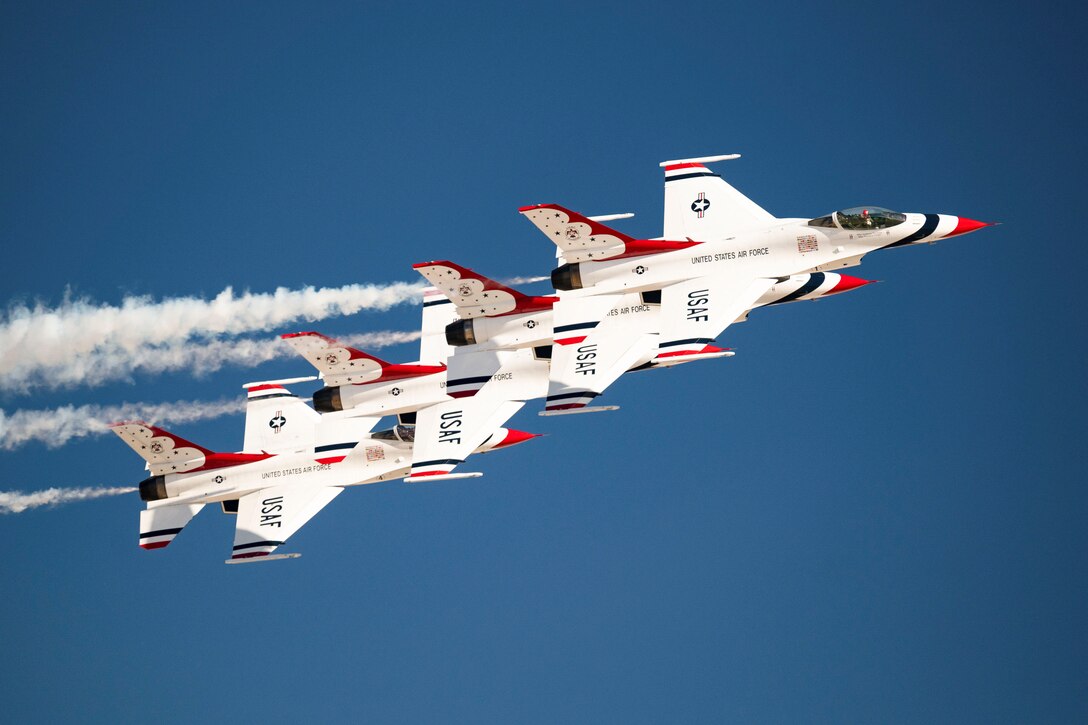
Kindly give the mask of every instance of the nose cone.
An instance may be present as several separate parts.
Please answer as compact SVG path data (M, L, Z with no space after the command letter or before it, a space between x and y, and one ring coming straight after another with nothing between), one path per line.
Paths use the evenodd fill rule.
M872 283L875 281L858 278L848 275L837 275L841 278L836 284L827 294L835 294L859 288Z
M989 222L983 222L963 217L955 217L956 223L954 228L943 236L947 238L972 232L982 228L995 225L995 223Z

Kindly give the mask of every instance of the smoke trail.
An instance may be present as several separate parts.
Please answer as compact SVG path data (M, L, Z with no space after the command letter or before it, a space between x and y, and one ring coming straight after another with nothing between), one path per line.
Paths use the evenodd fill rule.
M44 506L55 506L76 501L132 493L138 489L129 487L101 487L97 488L87 487L71 489L51 488L36 492L0 491L0 514L20 513L28 509Z
M0 390L23 392L36 387L60 388L81 385L98 385L113 381L130 379L134 373L156 374L190 369L198 376L209 374L227 365L253 366L276 359L293 357L296 353L278 338L259 339L246 338L229 340L216 339L147 346L129 350L106 344L84 354L66 358L63 363L53 367L24 368L0 374ZM406 331L383 331L341 337L342 341L353 346L374 349L417 340L421 333Z
M529 284L543 281L551 279L547 276L534 276L532 277L515 277L504 280L503 283L509 285L514 285Z
M33 441L41 442L50 448L60 447L75 438L104 434L109 431L108 424L119 420L138 419L160 424L182 424L215 418L243 411L245 404L244 396L240 393L238 397L212 401L178 401L170 403L125 403L113 406L89 405L67 405L55 409L0 411L0 450L12 450ZM239 340L228 342L217 341L200 347L182 346L170 350L169 355L142 361L144 369L160 372L189 366L203 373L215 370L227 363L254 364L295 353L278 338L270 340ZM339 341L352 346L374 348L419 339L419 332L383 332L341 336ZM96 366L88 365L87 369L100 378L107 363L100 358ZM132 368L126 367L115 370L121 375L127 374Z
M160 424L180 424L210 419L239 412L245 408L245 400L240 397L207 402L197 401L179 401L171 403L126 403L115 406L84 405L79 407L70 405L50 410L17 410L9 414L0 409L0 450L12 450L31 441L43 442L48 448L56 448L75 438L104 434L110 430L108 424L119 420L138 419Z
M107 357L127 354L132 355L149 346L171 346L192 338L231 335L273 328L295 320L317 321L331 316L353 314L364 309L382 310L420 297L424 284L396 283L385 285L350 285L339 288L278 289L272 293L235 295L229 287L211 300L191 297L165 299L157 302L147 297L126 297L119 306L98 305L88 300L67 300L58 307L15 305L0 322L0 378L9 386L53 375L92 352L105 352Z

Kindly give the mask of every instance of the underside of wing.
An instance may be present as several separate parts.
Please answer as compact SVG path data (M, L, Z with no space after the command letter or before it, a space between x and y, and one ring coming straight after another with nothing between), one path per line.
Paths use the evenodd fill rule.
M248 494L239 500L232 560L259 559L271 555L276 548L284 543L319 511L344 490L338 487L294 485L272 487Z
M475 396L457 399L423 409L417 413L411 474L406 480L426 480L438 476L447 476L471 454L484 444L498 429L525 404L520 401L506 400L494 395L479 394Z
M662 289L660 319L661 335L657 358L696 355L703 352L731 324L742 317L774 283L775 279L757 278L702 277L670 285Z
M622 308L616 309L624 296L612 294L563 299L556 306L555 343L553 347L545 414L583 409L625 372L648 361L657 345L657 334L646 326L645 320L636 316L622 314Z

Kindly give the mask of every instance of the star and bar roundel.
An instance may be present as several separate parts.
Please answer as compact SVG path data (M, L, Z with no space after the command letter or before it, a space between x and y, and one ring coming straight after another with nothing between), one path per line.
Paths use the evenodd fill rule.
M691 205L692 211L696 212L698 218L703 219L706 211L710 206L710 200L707 199L705 193L700 192L695 200Z

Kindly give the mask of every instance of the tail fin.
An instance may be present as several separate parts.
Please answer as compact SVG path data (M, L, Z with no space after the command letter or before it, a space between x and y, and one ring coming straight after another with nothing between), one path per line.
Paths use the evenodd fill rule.
M461 318L490 317L533 312L550 309L559 298L544 296L529 296L452 262L443 260L416 264L412 266L454 304Z
M704 163L739 158L738 154L661 162L665 172L664 218L663 235L665 239L686 239L702 241L716 241L737 232L761 226L774 221L774 217L706 167Z
M544 204L524 207L518 210L559 248L561 258L567 263L609 260L666 252L688 247L698 243L691 241L667 241L636 239L610 228L599 222L555 204Z
M257 383L244 386L247 392L245 432L243 452L287 453L314 449L314 427L320 419L319 414L280 384L272 383Z
M183 473L201 468L214 453L209 450L155 426L139 421L114 423L111 428L117 435L148 463L150 472L154 475L164 475L170 473Z
M432 374L443 371L444 366L392 364L316 332L287 333L281 336L301 355L317 368L328 386L334 386L354 384L358 385Z
M433 365L444 364L453 353L454 348L447 343L445 331L446 326L458 319L455 306L438 289L428 288L423 291L421 336L419 360L421 364L429 364Z

